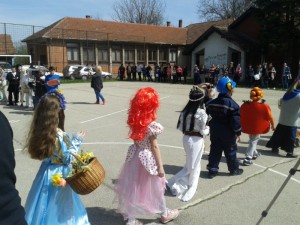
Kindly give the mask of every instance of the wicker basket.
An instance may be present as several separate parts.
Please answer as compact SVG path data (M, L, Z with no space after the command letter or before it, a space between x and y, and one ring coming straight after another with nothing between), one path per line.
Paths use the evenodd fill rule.
M71 177L67 177L66 180L67 182L75 192L81 195L85 195L90 193L103 183L105 176L105 171L103 167L97 159L98 158L92 158L88 166L91 169L84 172L77 173L77 174Z

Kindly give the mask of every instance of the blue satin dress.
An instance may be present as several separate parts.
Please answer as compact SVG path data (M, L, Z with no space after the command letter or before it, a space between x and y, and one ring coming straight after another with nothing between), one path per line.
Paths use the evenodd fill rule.
M66 133L59 129L58 128L54 155L49 158L44 159L33 183L25 204L26 218L28 225L90 225L87 213L82 203L78 194L74 192L68 184L64 187L59 186L54 187L52 183L52 175L59 173L66 177L71 170L71 162L73 158L69 151L77 152L82 141L83 140L75 136L72 141Z

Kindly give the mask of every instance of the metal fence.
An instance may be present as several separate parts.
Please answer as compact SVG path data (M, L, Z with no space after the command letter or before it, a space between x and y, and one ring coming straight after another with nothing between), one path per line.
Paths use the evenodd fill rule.
M48 30L46 38L41 39L40 31L43 29L47 29L50 27L5 23L0 23L0 61L5 61L14 64L29 64L28 58L18 57L14 59L10 57L5 57L2 55L31 55L34 64L39 64L44 65L48 64L54 65L60 70L70 63L73 64L100 64L108 70L114 67L109 59L112 56L105 55L103 59L99 52L95 52L102 48L102 49L106 50L113 45L109 43L114 43L114 48L118 50L113 53L115 58L114 62L117 66L121 63L135 63L135 57L122 52L122 42L127 42L135 43L131 46L126 44L127 51L134 52L134 48L138 47L141 50L138 53L138 63L145 63L145 37L123 34L121 35L117 33L113 34L94 31L93 32L89 31L52 28ZM72 52L67 51L67 42L69 43L73 41L80 44L80 52L78 57L72 58Z
M0 23L0 60L8 62L14 64L20 63L25 64L29 64L27 56L26 58L18 57L19 58L6 57L3 55L30 55L30 52L28 50L26 43L22 42L23 40L29 36L30 36L43 29L44 27L39 26L27 25L14 24L6 23Z

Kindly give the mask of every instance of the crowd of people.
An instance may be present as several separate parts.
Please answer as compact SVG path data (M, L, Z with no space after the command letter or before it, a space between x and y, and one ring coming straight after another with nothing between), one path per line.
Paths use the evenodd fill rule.
M234 65L234 63L230 62L229 66L225 65L222 66L213 64L208 68L204 65L199 68L197 64L193 67L194 80L194 84L206 82L216 85L218 81L223 77L228 77L234 81L238 85L242 77L244 77L245 85L248 87L258 87L268 89L272 89L281 88L286 91L288 87L291 84L292 80L291 70L287 63L284 63L281 71L277 73L273 63L263 63L256 66L249 64L245 70L242 69L241 64Z
M118 70L118 79L122 80L137 81L153 81L158 82L181 83L187 83L187 78L189 75L193 75L193 83L196 85L202 83L210 83L216 85L219 80L223 77L228 77L234 81L238 86L243 76L245 85L248 87L257 87L269 89L273 89L280 88L286 91L292 80L291 70L287 63L284 63L281 71L277 72L273 63L263 63L256 66L250 64L243 70L240 63L234 64L234 62L230 62L229 65L223 65L223 66L212 64L209 68L202 64L200 67L196 64L190 73L187 66L183 66L167 64L167 65L162 64L160 65L154 64L154 66L140 64L138 66L134 64L121 65Z
M119 80L123 80L126 79L130 81L146 81L157 82L180 83L187 83L187 79L188 73L187 66L182 67L178 65L174 64L176 65L171 66L171 64L163 64L159 65L155 63L153 67L152 66L143 64L139 64L138 66L134 64L130 64L126 65L126 67L122 64L121 64L118 70L118 76L117 76Z
M294 151L300 104L300 78L295 79L280 101L280 116L278 125L274 127L274 119L270 108L263 99L263 92L258 86L251 89L249 94L250 98L240 106L233 99L234 90L237 85L237 78L232 78L226 75L216 81L217 96L213 85L209 82L200 83L192 87L189 93L187 103L181 111L178 119L177 128L183 135L182 141L186 156L186 162L182 169L167 181L166 178L157 138L163 131L163 126L157 122L157 111L160 104L158 91L150 87L140 88L131 99L128 111L127 123L129 128L129 137L134 142L129 148L115 187L115 194L118 205L117 210L122 214L127 225L140 225L144 224L137 218L147 215L155 215L159 214L161 223L165 224L177 218L180 212L178 209L169 209L164 196L166 187L172 195L176 196L183 201L190 201L195 194L198 186L201 167L201 162L205 141L204 137L209 135L211 144L207 167L208 173L208 178L212 179L219 175L219 165L224 151L230 177L244 174L237 157L238 143L242 132L249 134L249 146L246 151L243 165L248 166L261 155L257 150L256 146L261 134L266 133L271 129L275 131L266 146L276 155L280 149L285 150L287 158L296 158ZM55 187L49 178L52 174L61 173L65 177L70 171L70 166L74 158L72 154L77 152L83 140L85 131L78 132L71 138L64 129L66 102L64 96L58 89L59 79L54 72L54 68L50 68L50 77L46 76L45 82L46 92L39 97L33 117L25 147L31 158L43 161L34 180L25 204L25 212L20 203L20 198L15 188L14 162L12 140L12 131L4 115L0 114L1 129L8 132L5 141L11 167L3 169L4 187L8 194L4 196L0 193L0 199L9 198L14 205L0 213L0 224L28 224L32 225L41 224L48 225L53 224L86 225L90 224L87 213L79 197L68 185ZM21 70L17 72L18 68L9 75L8 82L14 84L9 91L9 103L18 104L18 98L16 90L21 80ZM100 92L103 86L98 79L102 67L98 67L91 83L96 95L96 105L101 99L105 104L105 100ZM121 68L120 73L125 73L126 69Z
M0 88L2 96L1 103L7 103L7 106L19 106L28 108L32 109L36 106L40 99L46 92L57 88L60 83L60 79L59 75L55 74L55 68L51 66L49 69L49 74L45 77L45 72L41 70L35 70L35 68L32 64L29 68L32 69L30 73L24 68L22 68L22 65L17 65L12 67L12 71L6 74L0 66Z

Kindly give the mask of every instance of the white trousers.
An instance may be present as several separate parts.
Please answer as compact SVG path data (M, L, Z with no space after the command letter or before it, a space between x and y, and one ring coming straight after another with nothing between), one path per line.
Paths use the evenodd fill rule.
M28 92L23 92L25 91L21 90L21 98L20 100L22 105L24 101L24 97L25 95L26 107L33 107L33 104L32 91L30 88Z
M197 189L201 168L201 160L204 149L204 139L201 137L183 135L183 146L186 153L186 162L183 168L175 175L168 181L168 186L173 194L183 201L189 201L194 195Z
M246 157L250 159L252 159L252 157L258 155L257 149L255 148L257 148L257 144L260 138L260 135L251 135L250 133L249 138L249 144L245 154L245 158Z

